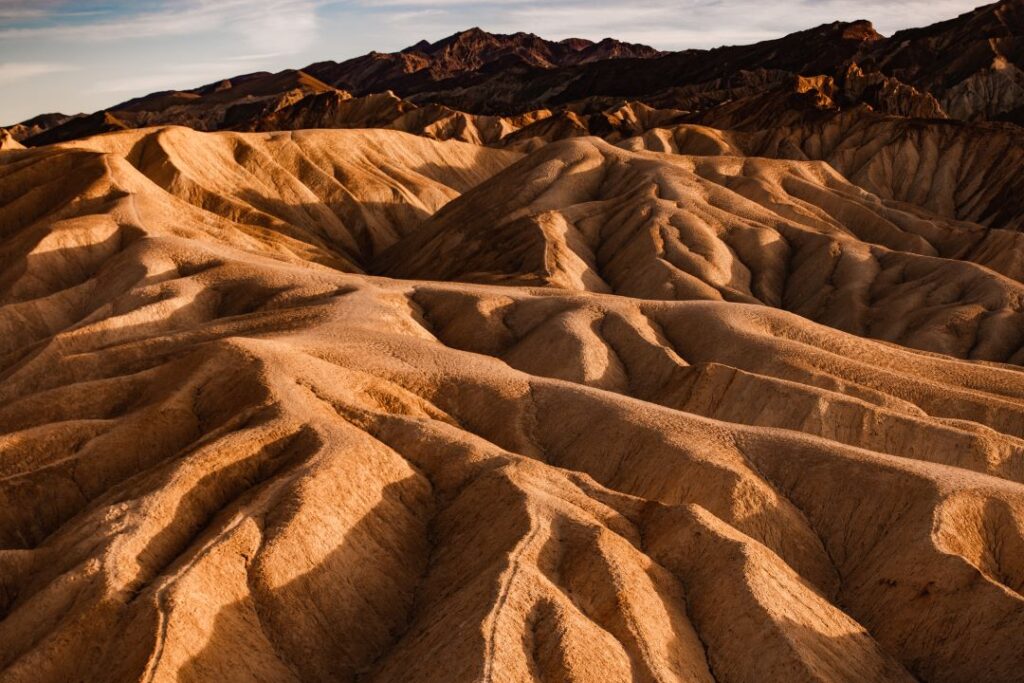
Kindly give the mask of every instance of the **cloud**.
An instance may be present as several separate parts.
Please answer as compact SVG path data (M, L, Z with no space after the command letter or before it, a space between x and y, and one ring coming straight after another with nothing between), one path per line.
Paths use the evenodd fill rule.
M205 34L240 37L250 48L290 55L305 48L317 37L317 9L325 2L321 0L187 0L181 2L165 2L158 3L158 9L149 11L103 12L66 12L56 9L47 13L48 21L0 29L0 41L18 41L101 42Z
M534 5L543 4L533 0L364 0L360 2L340 4L354 5L368 9L410 9L427 7L432 8L453 8L466 7L470 8L493 7L499 8L517 5Z
M69 64L34 62L9 62L0 64L0 85L5 85L44 75L61 72L74 71L77 67Z
M707 48L727 44L740 44L775 38L791 32L838 20L869 19L885 34L901 28L924 25L952 17L972 9L980 0L907 0L897 3L886 0L796 0L785 3L766 3L761 0L632 0L626 4L618 0L563 0L557 3L535 0L366 0L346 5L365 7L390 22L408 24L422 20L421 31L450 33L473 24L498 32L530 31L549 38L577 36L595 39L610 36L625 40L647 43L663 49Z
M0 5L0 21L7 22L15 22L41 18L47 16L46 10L21 7L17 8L6 8Z
M945 19L971 9L980 0L907 0L897 3L886 0L795 0L784 4L747 0L565 0L556 3L544 0L151 0L143 4L116 0L99 3L52 0L0 0L0 41L34 40L84 43L206 34L222 41L243 43L245 50L295 54L318 43L318 28L336 9L346 16L345 29L357 32L380 22L426 33L414 39L455 31L475 24L500 32L530 31L547 37L560 38L575 35L591 38L613 37L652 44L665 50L744 43L780 36L789 32L840 19L870 18L883 33ZM6 13L26 21L2 21ZM47 18L31 22L31 18L43 15Z
M139 94L166 90L189 89L223 78L238 75L234 72L226 73L225 68L244 70L256 68L260 64L276 56L274 53L238 56L222 61L211 61L193 62L158 68L144 74L99 80L93 84L94 91L98 93L117 95L127 93Z
M255 48L285 54L289 54L301 51L315 39L317 30L316 4L312 2L289 0L280 0L268 2L246 2L246 10L233 17L234 25L230 28L237 33L241 34L248 44Z
M426 20L431 20L448 17L448 12L441 9L432 8L430 9L419 9L404 11L388 12L385 18L386 21L397 23L420 22ZM448 21L441 20L445 23Z

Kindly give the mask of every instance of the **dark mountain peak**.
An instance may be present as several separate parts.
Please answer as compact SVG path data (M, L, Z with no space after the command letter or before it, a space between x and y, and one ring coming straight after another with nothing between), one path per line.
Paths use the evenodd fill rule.
M1024 67L1024 51L1021 46L1024 35L1024 0L1004 0L997 3L982 6L952 19L925 27L900 31L887 40L876 43L863 56L862 63L934 95L950 117L969 120L1021 120L1019 109L1024 102L1017 76Z
M19 142L76 119L84 118L87 114L81 113L70 115L56 112L38 115L16 124L4 126L13 139Z
M401 50L402 53L407 53L414 52L425 53L429 51L432 45L428 40L421 40L416 43Z
M196 89L155 93L110 107L113 120L103 116L67 120L43 118L10 128L14 138L40 140L68 139L121 126L138 127L172 122L204 130L243 128L272 115L284 122L277 112L307 98L316 111L289 110L294 121L345 123L382 120L398 109L365 97L391 91L411 106L444 105L469 114L508 115L589 104L601 108L624 99L698 115L715 109L726 121L754 121L760 116L779 114L774 98L804 113L865 105L879 112L911 117L1024 122L1024 101L1017 74L1024 70L1024 0L1003 0L925 28L903 31L885 39L868 20L835 21L760 43L664 53L651 47L604 37L597 41L575 37L551 41L529 32L492 33L476 25L435 41L421 40L398 52L373 52L341 62L323 61L298 71L258 72L215 81ZM799 87L795 94L791 84L796 76ZM350 92L358 102L347 102Z
M892 41L917 40L928 38L935 38L948 43L953 40L982 40L993 38L1020 36L1024 33L1024 0L1003 0L1002 2L981 6L951 19L924 27L901 30L892 36Z
M575 51L580 51L595 44L593 41L587 39L571 37L558 41L559 44Z
M50 144L117 130L122 130L131 127L109 111L101 110L87 116L73 118L61 125L44 131L25 140L26 146L36 146Z
M454 33L432 44L423 51L427 54L433 55L456 46L477 46L485 44L507 44L513 41L515 37L523 34L506 35L502 34L492 34L478 27L473 27L468 29Z
M24 126L49 125L53 125L56 123L62 123L73 118L85 116L81 113L73 115L69 115L57 112L47 113L38 115L19 123Z
M491 33L478 27L475 27L453 35L454 43L466 45L478 45L483 44L509 46L519 46L533 44L554 45L558 43L546 40L532 33L522 31L509 34Z
M797 40L811 39L829 41L846 41L860 43L869 43L884 39L884 36L878 33L871 22L867 20L856 20L852 21L836 21L793 33L771 42L791 42Z
M205 95L230 89L247 83L255 80L264 78L272 74L266 71L259 71L218 80L188 91L200 95Z
M457 33L454 35L460 38L471 39L485 37L497 37L498 34L489 33L478 26L475 26Z
M1005 29L1005 35L1010 36L1019 36L1021 33L1021 27L1024 26L1024 0L1003 0L992 7L992 15L997 22Z
M662 53L649 46L622 42L609 37L597 42L580 38L570 38L558 41L550 41L528 32L518 32L510 34L491 33L478 27L474 27L453 34L432 44L422 41L415 46L415 50L438 60L452 60L456 70L476 69L486 64L501 61L506 62L507 55L516 55L520 62L546 68L571 65L585 61L621 57L651 57ZM580 55L585 53L588 57L581 59Z
M606 39L599 44L580 38L550 41L528 32L492 33L477 25L432 42L421 40L399 52L385 53L374 52L339 63L328 61L312 64L303 71L331 86L362 95L393 89L403 97L433 90L435 83L461 79L477 81L484 77L498 75L505 69L537 68L547 70L618 58L658 56L662 54L650 47Z
M610 37L606 37L579 50L577 63L586 63L621 58L640 58L647 59L660 56L664 53L646 45L623 42Z
M839 30L841 39L863 42L871 42L881 40L885 38L875 30L872 22L865 20L857 20L850 22L836 22L836 28Z

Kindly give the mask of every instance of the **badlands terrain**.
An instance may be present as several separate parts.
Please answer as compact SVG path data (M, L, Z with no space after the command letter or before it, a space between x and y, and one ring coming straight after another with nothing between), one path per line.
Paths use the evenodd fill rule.
M1024 202L1024 1L1008 0L929 27L882 37L866 22L828 25L759 45L670 53L614 41L562 41L470 31L402 51L274 74L249 74L185 92L158 93L85 116L45 115L0 131L0 681L23 683L154 681L1021 681L1024 673Z

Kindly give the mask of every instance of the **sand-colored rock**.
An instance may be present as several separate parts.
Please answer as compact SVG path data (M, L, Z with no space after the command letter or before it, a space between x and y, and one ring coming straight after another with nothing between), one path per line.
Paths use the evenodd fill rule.
M1017 367L962 358L1019 359L1018 280L967 259L957 246L987 233L985 228L877 198L821 163L631 152L589 137L553 144L527 155L385 131L207 133L167 128L122 132L0 157L0 679L16 682L110 681L629 680L688 681L1014 681L1024 666L1024 373ZM815 277L832 263L834 295L814 299ZM841 331L857 320L863 334L946 351L927 353ZM907 315L910 300L920 315L897 336L879 322ZM381 264L419 280L366 276ZM856 310L865 291L873 305L847 320L836 311Z
M1016 232L1024 215L1024 182L1016 170L1024 160L1024 139L1016 125L973 125L955 121L923 120L881 116L855 110L813 122L748 131L738 131L696 126L677 126L664 130L652 130L643 136L624 143L624 147L682 154L760 156L786 159L826 161L849 180L878 196L918 206L940 215Z
M766 304L852 333L962 357L1024 363L1024 288L1019 260L998 258L1000 250L986 248L996 234L978 225L944 219L907 205L882 200L851 184L826 164L726 156L668 155L626 151L592 137L549 144L454 201L380 256L373 270L397 277L546 286L664 300L704 299ZM1021 253L1019 233L1004 233L1011 253Z
M16 149L24 149L24 147L12 134L9 130L0 128L0 151Z

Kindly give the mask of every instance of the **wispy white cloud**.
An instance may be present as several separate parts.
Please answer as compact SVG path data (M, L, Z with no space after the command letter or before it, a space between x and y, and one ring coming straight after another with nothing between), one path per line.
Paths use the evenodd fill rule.
M113 19L106 13L78 13L76 20L65 21L75 13L51 12L48 16L66 20L46 22L42 25L15 26L0 29L0 40L102 42L203 34L216 34L239 37L253 48L287 54L298 52L305 48L315 39L317 32L317 10L324 0L185 0L181 2L166 2L160 9L141 12L120 12Z
M200 61L155 68L146 73L98 80L92 85L96 92L115 95L130 93L137 95L165 90L184 89L193 88L221 77L235 76L240 71L256 70L260 65L273 58L273 54L266 55L250 55L233 57L227 60L214 62Z
M434 8L430 9L413 9L406 11L397 11L387 13L386 20L395 23L402 23L417 22L425 20L429 21L434 20L446 20L449 14L442 9Z
M241 34L247 43L255 48L285 54L292 54L300 51L309 45L316 37L318 24L316 15L317 3L306 0L266 0L262 2L244 2L245 9L232 17L234 23L231 28L237 33Z
M0 6L0 22L11 22L31 20L42 18L48 15L48 12L40 8L16 7L6 7Z
M203 34L241 42L256 50L292 55L317 42L322 15L338 10L351 20L350 30L358 31L376 19L388 24L402 24L434 34L480 24L486 29L507 32L525 30L556 38L577 35L588 38L609 36L649 43L664 49L734 44L764 39L838 19L869 18L885 34L902 27L926 24L967 11L982 0L870 0L793 0L784 4L750 0L565 0L556 3L549 0L165 0L145 5L156 10L134 11L130 2L115 10L89 11L87 4L61 3L57 0L0 0L0 41L32 40L37 41L104 42ZM46 16L53 20L34 22L2 21L6 15L10 20Z
M403 9L420 7L443 8L494 8L498 8L519 5L540 5L544 3L533 0L363 0L361 1L338 4L353 5L369 9L385 9L394 8Z
M280 52L266 52L262 53L257 53L232 56L223 61L232 63L260 61L265 61L286 55L288 53Z
M924 25L968 11L984 0L858 0L794 0L784 3L767 3L762 0L633 0L625 3L620 0L562 0L558 3L537 0L364 0L353 4L371 8L393 22L411 24L424 19L423 30L451 32L476 23L492 31L511 32L525 29L553 39L574 36L593 38L611 36L625 40L648 43L663 49L677 49L747 43L777 37L793 31L837 20L868 19L883 33L891 33L901 28ZM429 9L431 14L414 14Z
M71 64L36 62L9 62L0 64L0 85L6 85L40 76L61 72L73 71L78 68Z

